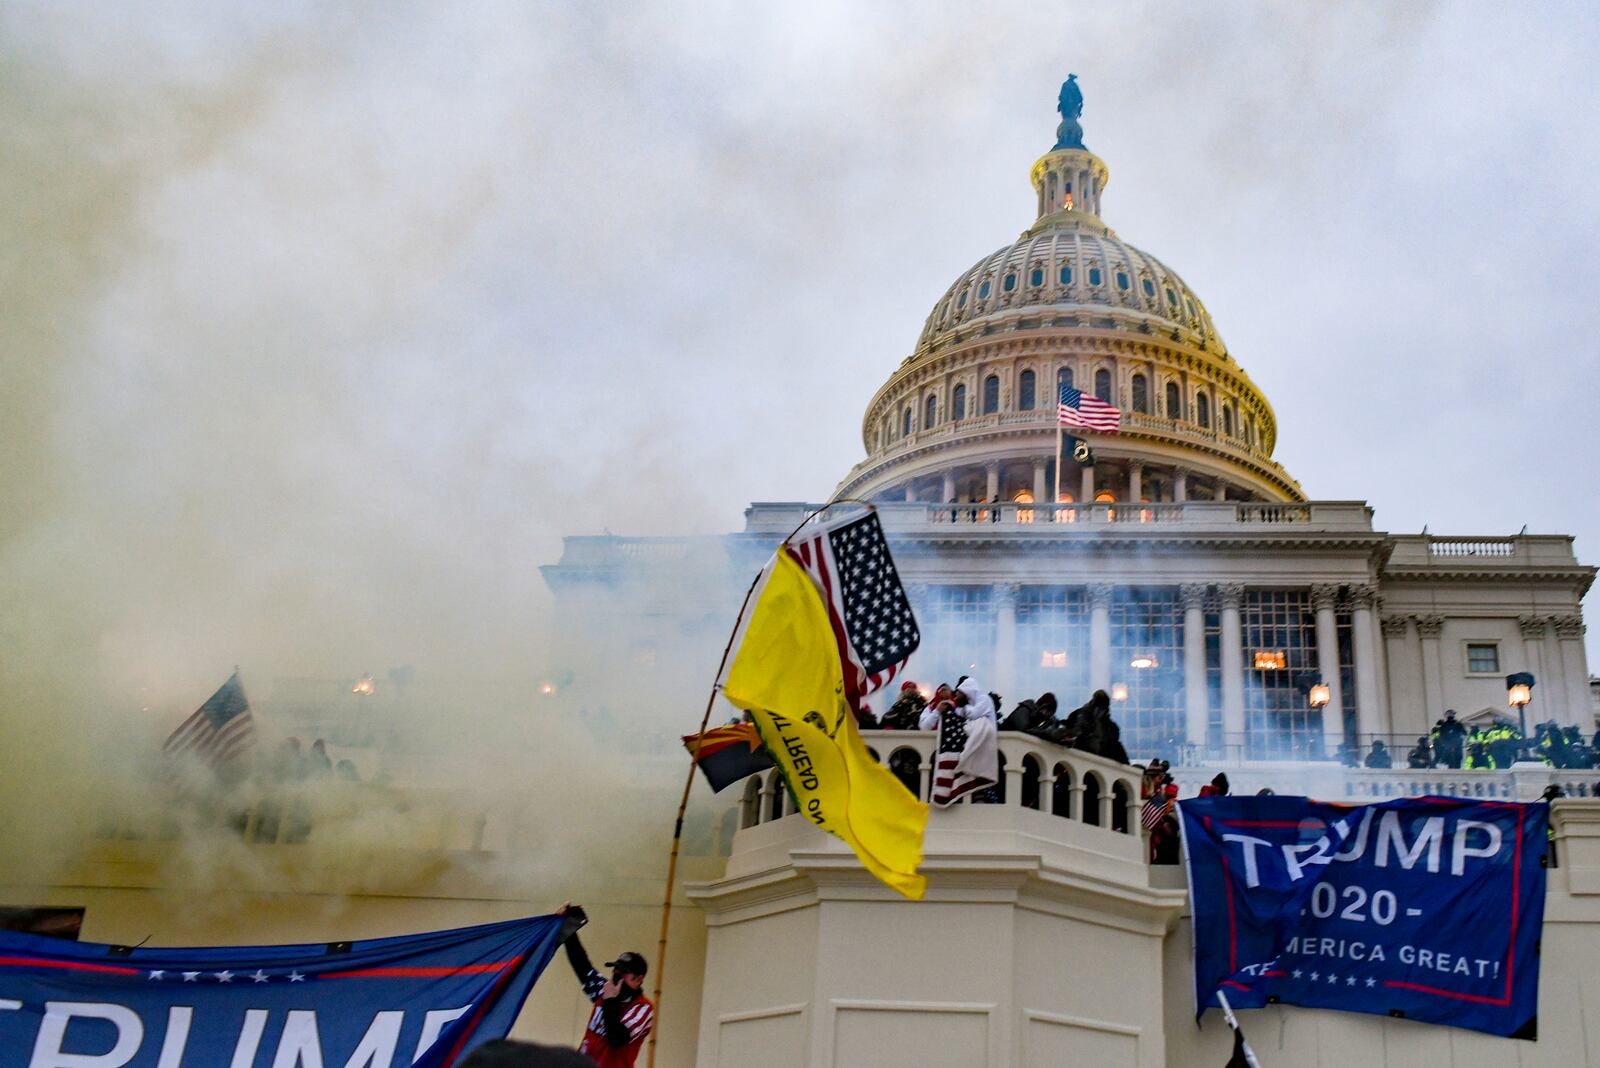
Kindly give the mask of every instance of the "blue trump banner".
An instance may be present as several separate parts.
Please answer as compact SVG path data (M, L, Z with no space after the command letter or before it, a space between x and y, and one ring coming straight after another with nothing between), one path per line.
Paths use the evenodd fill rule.
M1400 799L1364 806L1346 806L1289 796L1199 798L1179 803L1192 903L1197 1014L1215 1003L1220 989L1236 1009L1275 1002L1388 1015L1528 1039L1536 1038L1539 939L1544 911L1547 805L1434 797Z
M0 1065L18 1068L395 1068L402 1065L450 1068L476 1045L506 1035L531 988L572 926L560 916L544 916L470 928L359 942L286 946L132 949L0 932Z

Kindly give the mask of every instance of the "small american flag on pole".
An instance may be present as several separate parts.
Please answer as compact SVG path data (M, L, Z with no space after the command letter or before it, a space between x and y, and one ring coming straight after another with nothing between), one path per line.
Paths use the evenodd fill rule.
M920 643L920 634L909 601L901 583L876 512L854 516L799 535L787 548L816 584L824 599L844 670L846 693L852 708L859 707L860 700L893 680Z
M1167 814L1171 807L1172 801L1165 793L1161 792L1152 797L1144 804L1141 822L1143 829L1147 831L1154 829Z
M1103 433L1120 433L1121 411L1109 403L1092 396L1088 396L1072 386L1062 385L1060 392L1058 411L1059 425L1076 427Z
M166 740L163 751L168 758L192 755L213 768L243 753L254 743L253 721L249 706L236 672Z

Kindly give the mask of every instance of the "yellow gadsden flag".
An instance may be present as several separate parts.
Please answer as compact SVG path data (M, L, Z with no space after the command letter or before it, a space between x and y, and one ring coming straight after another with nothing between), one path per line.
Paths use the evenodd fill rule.
M800 809L813 823L844 840L874 877L909 898L922 899L927 879L917 873L929 810L868 752L845 701L841 659L819 589L785 549L778 551L722 690L736 707L749 710L764 744L785 777Z

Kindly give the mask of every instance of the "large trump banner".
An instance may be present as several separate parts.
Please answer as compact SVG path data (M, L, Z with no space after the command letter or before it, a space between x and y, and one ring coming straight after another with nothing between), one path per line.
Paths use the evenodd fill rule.
M546 916L470 928L378 940L310 945L175 949L115 947L0 932L0 1064L10 1068L395 1068L412 1065L440 1068L456 1065L473 1047L507 1033L534 983L571 927L561 916Z
M1216 1003L1219 990L1236 1009L1276 1002L1394 1016L1528 1039L1536 1038L1539 942L1544 910L1547 805L1435 797L1405 798L1361 807L1315 802L1303 797L1205 797L1179 803L1192 902L1197 1013Z

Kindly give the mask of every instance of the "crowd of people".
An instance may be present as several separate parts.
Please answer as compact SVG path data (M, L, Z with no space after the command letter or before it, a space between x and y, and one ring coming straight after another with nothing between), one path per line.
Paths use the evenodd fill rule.
M1111 715L1111 699L1104 690L1096 690L1086 703L1061 718L1057 696L1050 692L1021 700L1002 720L997 712L1004 705L1000 694L977 690L965 675L953 686L941 683L925 698L916 682L905 681L896 700L879 720L869 711L860 712L859 725L865 729L936 731L944 714L958 714L969 720L986 717L994 721L998 730L1023 732L1071 748L1083 750L1124 764L1129 763L1119 726Z
M1446 715L1437 721L1429 735L1418 737L1416 745L1407 753L1406 766L1412 769L1446 768L1475 770L1504 769L1520 760L1540 762L1557 769L1587 769L1596 767L1596 753L1600 751L1600 731L1590 740L1586 740L1577 726L1562 727L1553 721L1539 723L1530 746L1516 726L1501 722L1468 726L1457 720L1454 710L1447 710ZM1375 758L1370 752L1364 762L1366 767L1391 767L1387 752Z

